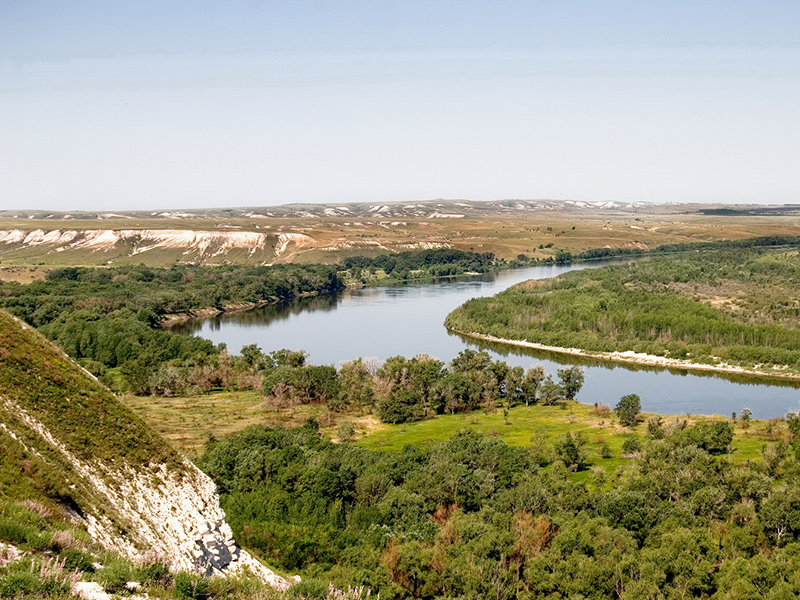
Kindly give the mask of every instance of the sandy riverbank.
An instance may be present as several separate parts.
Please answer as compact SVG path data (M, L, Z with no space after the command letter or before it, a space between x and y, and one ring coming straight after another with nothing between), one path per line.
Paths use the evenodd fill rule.
M796 380L800 380L800 374L775 370L766 370L750 369L721 362L714 365L696 363L689 360L669 358L630 351L618 352L591 352L576 348L567 348L547 345L521 340L508 339L472 332L465 332L449 328L451 332L489 342L519 346L539 350L604 360L675 369L719 372Z

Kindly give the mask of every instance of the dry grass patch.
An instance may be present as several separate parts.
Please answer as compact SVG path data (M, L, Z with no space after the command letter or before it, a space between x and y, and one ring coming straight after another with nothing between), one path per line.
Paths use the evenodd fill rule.
M331 411L323 404L299 404L277 408L270 405L261 393L253 391L220 391L205 395L164 397L126 395L120 398L152 427L175 447L188 454L200 454L209 439L220 439L236 433L252 424L280 425L297 428L313 417L320 425L320 431L335 439L338 423L349 420L356 428L355 439L369 435L385 427L374 415L355 412L339 413Z

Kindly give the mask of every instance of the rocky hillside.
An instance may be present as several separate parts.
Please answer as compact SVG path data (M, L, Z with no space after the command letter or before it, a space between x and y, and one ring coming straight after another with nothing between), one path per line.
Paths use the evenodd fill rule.
M269 570L236 545L211 480L172 448L98 382L41 335L5 312L0 311L0 494L5 499L38 501L59 505L83 524L93 539L107 549L132 559L156 555L178 570L204 570L207 574L235 572L246 566L261 579L277 587L288 587L288 582Z
M0 256L5 258L34 257L48 257L80 264L87 258L94 263L110 263L126 259L142 262L177 262L203 264L221 264L227 262L251 264L269 264L295 241L286 235L270 234L252 231L221 231L174 229L75 229L61 227L54 229L37 228L33 229L0 229Z

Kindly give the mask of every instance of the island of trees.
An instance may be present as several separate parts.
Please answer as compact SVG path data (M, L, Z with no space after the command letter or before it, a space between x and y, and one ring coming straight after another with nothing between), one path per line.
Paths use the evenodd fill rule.
M773 374L800 375L800 257L797 250L756 247L707 251L645 258L636 262L568 273L552 280L526 282L489 298L472 299L447 316L446 327L465 334L476 333L507 340L519 340L547 346L581 350L587 353L635 352L705 365L732 365Z

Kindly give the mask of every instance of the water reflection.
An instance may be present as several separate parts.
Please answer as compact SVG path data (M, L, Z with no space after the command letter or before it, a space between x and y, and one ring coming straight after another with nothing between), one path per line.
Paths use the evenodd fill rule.
M528 357L542 361L546 361L561 365L600 368L609 370L622 369L626 371L668 372L673 375L683 377L703 377L723 380L738 384L745 385L761 386L765 385L800 389L800 381L776 377L771 378L739 373L731 373L720 371L706 371L682 369L671 367L663 367L654 365L609 361L593 358L505 344L490 342L448 332L452 336L458 337L466 345L503 357L508 362L508 356Z
M228 324L234 323L245 328L254 327L264 327L275 321L288 319L295 315L308 311L330 311L335 309L337 304L340 300L340 296L313 296L259 307L248 310L230 313L224 313L204 319L194 319L178 323L169 328L173 332L186 335L194 335L201 334L206 329L213 331L219 331Z

